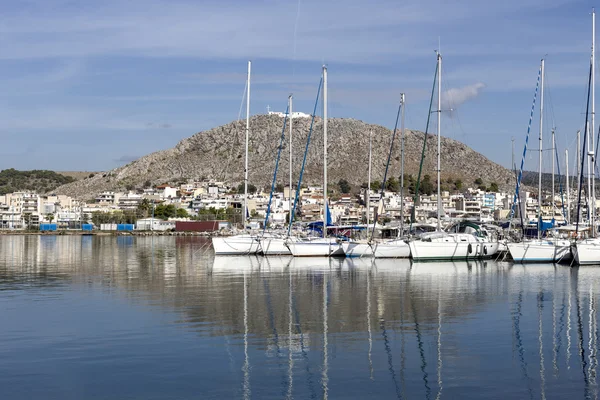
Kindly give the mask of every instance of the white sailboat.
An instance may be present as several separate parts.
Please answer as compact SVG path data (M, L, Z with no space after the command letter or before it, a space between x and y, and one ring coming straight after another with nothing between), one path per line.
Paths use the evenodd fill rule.
M346 257L364 257L387 258L408 258L410 255L410 249L408 243L401 239L400 236L403 232L403 202L401 202L401 227L398 234L399 237L391 240L377 240L372 237L363 241L351 241L342 243L342 247ZM405 96L402 92L400 105L402 114L401 139L402 166L401 167L401 199L403 196L403 183L404 167L403 163L404 135L404 124ZM369 141L369 156L367 202L367 229L369 229L370 205L371 158L372 152L371 138L372 133L371 131Z
M483 237L479 237L469 233L450 233L441 231L441 213L442 209L440 180L441 178L441 77L442 59L441 54L437 51L437 89L438 87L437 151L437 231L423 235L418 239L413 240L409 242L410 253L413 260L429 261L438 260L451 260L470 259L490 257L497 252L499 245L497 241L491 241Z
M592 234L594 237L578 241L572 248L573 258L578 265L600 264L600 238L596 237L597 228L595 218L595 206L590 208ZM594 143L595 121L595 11L593 8L592 13L592 29L591 80L591 126L587 133L592 135L592 145L589 151L594 151L595 147ZM592 190L587 192L592 196L589 204L595 205L595 203L595 181L592 185ZM591 176L595 178L595 154L593 164L594 171ZM588 173L592 162L588 157Z
M228 237L212 237L213 248L216 255L234 255L255 254L259 249L259 242L258 237L248 234L241 234ZM248 192L248 155L249 133L250 101L250 88L251 66L251 61L248 61L246 111L245 146L245 159L244 182L244 194L243 223L244 229L246 223Z
M541 183L542 175L543 127L544 93L544 72L545 60L542 58L540 68L540 77L541 81L540 90L540 109L539 132L539 137L538 198L538 238L534 240L526 240L516 243L508 243L508 249L513 260L520 263L537 262L558 262L570 256L570 244L568 240L554 239L555 238L543 239L541 226L542 220L541 206L542 202L542 187Z
M286 241L286 245L293 256L298 257L321 256L344 256L343 248L336 238L331 238L327 237L328 214L327 191L327 67L323 66L322 70L323 78L323 131L324 153L324 171L323 194L323 238L317 238L299 239L295 240L291 239Z

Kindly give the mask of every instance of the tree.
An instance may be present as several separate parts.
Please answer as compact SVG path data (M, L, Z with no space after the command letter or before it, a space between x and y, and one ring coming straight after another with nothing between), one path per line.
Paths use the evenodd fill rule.
M492 182L490 185L489 190L491 192L499 192L499 188L497 183L496 182Z
M459 179L458 179L454 182L455 190L460 191L462 189L462 185L463 185L461 180Z
M420 184L419 190L421 194L431 195L432 194L434 190L434 186L432 181L430 175L425 175L421 183Z
M386 183L386 188L388 191L397 192L400 190L400 185L398 181L393 177L389 177Z
M186 210L182 208L178 208L176 212L176 217L179 218L187 218L189 216L187 211Z
M248 183L248 193L252 194L256 193L257 189L255 185ZM237 192L240 193L244 193L244 183L240 183L242 184L238 185Z
M152 209L152 205L149 199L145 198L138 204L137 210L137 214L142 217L148 217L150 214Z
M381 182L379 181L375 181L371 183L371 189L375 191L379 191L381 187Z
M276 185L275 190L276 192L283 193L285 188L283 184L281 183L280 183Z
M347 180L343 179L341 179L338 181L338 185L340 189L341 193L343 193L345 194L350 192L351 188L351 187Z
M483 183L482 179L480 178L476 178L478 179L475 179L474 183L477 185L482 185Z
M48 214L47 213L46 218L49 222L49 223L53 223L52 222L54 219L54 214L50 214L52 213Z
M146 180L144 183L143 187L146 188L150 188L152 185L150 180Z
M172 204L165 205L163 204L159 204L161 205L156 206L154 212L154 216L161 219L166 220L169 218L172 218L177 216L177 208Z

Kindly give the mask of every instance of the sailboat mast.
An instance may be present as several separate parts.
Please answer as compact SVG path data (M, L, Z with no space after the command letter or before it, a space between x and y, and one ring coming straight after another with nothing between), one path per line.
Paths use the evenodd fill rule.
M541 209L542 203L542 170L543 134L543 119L544 97L544 67L545 61L543 58L541 61L541 80L540 103L540 110L539 133L539 160L538 193L538 239L541 239L541 229L542 213Z
M595 141L595 37L596 33L595 14L595 10L593 7L592 12L592 47L591 51L592 69L591 86L592 84L591 103L591 125L589 133L591 134L592 147L590 147L592 176L591 209L590 218L591 216L592 233L592 237L596 237L596 217L595 202L596 198L595 193L595 156L596 158L595 150L596 146Z
M400 234L404 234L404 150L405 128L405 94L401 92L401 147L401 164L400 187L400 215L401 219L400 224Z
M366 216L367 232L367 236L369 231L370 217L370 208L371 186L371 175L372 153L372 130L370 130L369 135L369 149L368 172L368 184L367 188L366 209Z
M246 118L245 141L245 157L244 180L244 207L242 221L243 219L243 228L245 229L246 224L247 220L248 210L248 159L249 137L249 132L250 104L250 97L251 65L251 61L248 61L247 84L246 112Z
M569 175L569 167L568 154L568 150L565 150L565 154L566 174L566 186L567 208L567 212L566 219L567 217L566 223L569 224L571 220L570 200L570 196Z
M577 189L577 193L580 193L581 189L580 171L581 159L581 151L582 153L581 143L580 130L578 130L577 133L577 146L576 159L577 163L576 167ZM577 218L577 224L579 224L580 220L580 218L579 211L577 211L576 220ZM579 204L577 208L579 210Z
M442 61L441 54L437 51L438 71L438 107L437 112L438 116L437 125L437 231L441 231L441 208L442 204L441 197L441 188L440 184L441 180L441 86L441 75Z
M587 182L588 187L587 196L588 203L587 212L587 216L592 223L592 214L591 209L593 208L592 205L591 181L592 169L591 170L592 164L591 159L592 157L593 151L590 147L590 126L589 121L586 124L587 142L588 151L586 155L587 157L587 173L588 177Z
M323 134L323 138L324 150L323 157L324 171L323 175L324 179L323 188L323 198L324 202L323 221L323 237L327 237L327 211L328 207L327 202L328 197L327 188L327 101L328 103L327 94L327 67L323 65Z
M291 216L293 204L292 196L293 190L293 167L292 136L293 110L292 112L293 100L293 96L291 93L289 96L289 129L290 127L289 134L289 215L289 220L291 224Z
M552 162L552 192L551 190L552 198L551 202L552 212L552 219L554 219L555 209L555 154L556 150L555 143L555 129L553 128L551 132L552 140L552 158L551 156Z

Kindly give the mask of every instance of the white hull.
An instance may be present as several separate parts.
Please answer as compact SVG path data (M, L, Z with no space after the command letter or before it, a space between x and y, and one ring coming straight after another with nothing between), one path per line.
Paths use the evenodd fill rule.
M600 239L588 239L576 243L572 248L575 261L578 265L600 264Z
M431 240L425 240L428 236L423 236L423 240L417 240L409 242L411 257L415 260L425 261L444 260L460 260L490 258L497 253L499 246L499 242L488 242L469 234L450 234L441 236L438 234L433 234Z
M408 244L402 240L392 240L384 242L367 243L355 242L346 242L341 245L343 249L346 257L364 257L387 258L408 258L410 255L410 248Z
M260 252L264 255L291 255L290 251L286 245L286 241L288 239L276 237L264 237L260 239Z
M259 248L259 243L256 237L248 235L235 235L237 236L223 237L212 237L212 243L216 255L239 255L256 254Z
M338 243L336 239L330 239L319 239L296 241L291 241L287 242L287 246L291 253L295 257L320 257L339 256L343 256L344 252L342 246Z
M535 240L531 241L518 243L509 243L508 248L511 256L515 262L525 263L532 262L554 262L565 261L570 258L570 245L568 241L564 240L555 241L545 240Z

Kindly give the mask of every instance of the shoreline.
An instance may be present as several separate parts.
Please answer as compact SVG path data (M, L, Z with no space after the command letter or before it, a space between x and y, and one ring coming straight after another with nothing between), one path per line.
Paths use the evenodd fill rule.
M7 235L42 236L193 236L202 237L225 236L229 236L227 235L220 234L217 232L173 232L151 231L71 231L67 230L47 231L42 232L38 231L12 230L0 230L0 236Z

